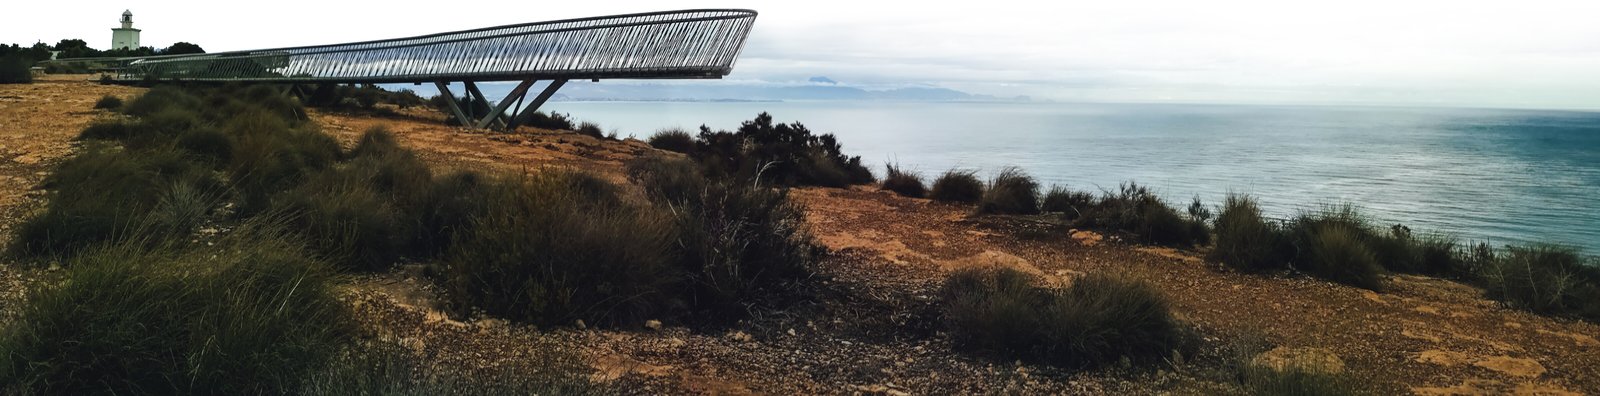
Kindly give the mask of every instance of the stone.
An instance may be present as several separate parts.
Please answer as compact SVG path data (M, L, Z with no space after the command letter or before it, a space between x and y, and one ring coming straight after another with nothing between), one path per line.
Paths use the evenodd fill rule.
M658 320L647 320L644 325L647 329L654 330L662 330L662 323Z

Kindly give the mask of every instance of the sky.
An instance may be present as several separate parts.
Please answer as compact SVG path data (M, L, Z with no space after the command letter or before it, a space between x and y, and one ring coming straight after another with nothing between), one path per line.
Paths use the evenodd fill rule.
M751 8L761 13L734 72L723 83L789 83L819 75L864 88L938 86L982 94L1066 101L1453 106L1576 109L1600 108L1600 0L1447 1L1421 0L1259 1L984 1L953 4L851 1L755 2L699 1L477 2L360 2L281 0L268 3L238 3L215 1L76 1L12 1L0 17L0 42L28 44L80 37L101 50L109 46L110 32L124 9L131 9L145 45L163 47L179 40L195 43L212 52L378 39L554 19L685 8Z

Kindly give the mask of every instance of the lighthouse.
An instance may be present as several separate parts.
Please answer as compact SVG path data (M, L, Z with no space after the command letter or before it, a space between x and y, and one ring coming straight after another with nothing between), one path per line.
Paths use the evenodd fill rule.
M136 29L132 27L133 22L131 11L125 10L121 18L121 28L113 28L113 44L110 48L114 50L121 49L136 49L140 47L140 29Z

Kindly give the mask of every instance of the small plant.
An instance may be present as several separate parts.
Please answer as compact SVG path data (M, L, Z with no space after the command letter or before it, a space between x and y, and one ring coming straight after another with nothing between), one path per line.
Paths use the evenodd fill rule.
M113 110L121 108L123 105L123 101L118 97L111 95L105 95L95 103L93 108L96 109Z
M983 183L978 179L975 172L969 171L960 171L951 169L942 174L933 184L929 197L936 201L947 202L976 203L983 197L984 189Z
M1039 213L1038 183L1030 176L1017 167L1006 167L994 176L985 190L977 208L977 214L1019 214L1026 215Z
M892 191L900 195L915 198L923 198L926 194L926 190L921 176L913 172L905 171L893 164L886 164L886 175L882 183L882 188L886 190Z
M1312 229L1306 252L1307 258L1299 262L1305 271L1333 281L1374 290L1383 288L1382 268L1377 258L1361 239L1361 230L1350 225L1338 223L1327 223Z
M694 149L695 145L694 137L686 131L676 128L659 130L649 138L648 143L653 147L657 149L682 153L689 153Z
M1168 205L1148 189L1133 182L1120 184L1116 191L1108 191L1076 220L1077 225L1083 227L1103 227L1133 233L1145 242L1159 244L1183 246L1207 243L1210 235L1204 221L1192 216L1186 218L1174 208Z
M1121 360L1148 361L1170 356L1180 343L1180 325L1171 315L1166 300L1150 284L1115 276L1092 274L1076 279L1063 291L1036 286L1028 274L1012 269L969 269L952 274L941 290L945 303L945 317L957 342L965 347L996 352L1006 357L1083 367L1097 366Z
M1254 272L1286 268L1292 258L1293 250L1287 237L1278 225L1264 219L1256 200L1247 195L1229 194L1214 224L1216 234L1215 245L1206 258L1243 271Z
M845 156L842 151L842 146L832 134L815 135L800 122L774 124L771 115L762 112L755 119L743 122L738 130L713 132L703 125L691 156L714 176L735 179L759 179L765 182L788 186L805 185L837 187L875 182L872 172L860 163L860 157Z

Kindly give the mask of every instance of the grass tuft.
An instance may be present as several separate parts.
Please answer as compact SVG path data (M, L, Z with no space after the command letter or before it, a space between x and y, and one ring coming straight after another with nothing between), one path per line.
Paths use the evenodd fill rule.
M982 214L1017 214L1026 215L1039 213L1039 198L1038 191L1039 185L1034 178L1016 167L1005 167L991 179L978 204L977 213Z
M115 110L120 108L123 106L123 102L121 98L111 95L104 95L101 99L97 100L93 107L94 109Z
M915 198L923 198L927 193L921 175L914 172L906 171L894 164L886 164L886 175L882 183L882 189L892 191L900 195Z
M952 170L945 171L933 184L930 193L930 198L937 201L946 202L973 203L977 202L983 197L984 189L982 181L977 178L975 172Z
M1229 194L1214 224L1216 235L1214 247L1206 258L1242 271L1256 272L1286 268L1293 255L1293 247L1282 229L1276 224L1265 219L1256 200L1248 195Z
M649 138L648 143L653 147L657 149L682 153L691 153L695 147L695 141L693 136L686 131L676 128L659 130Z

